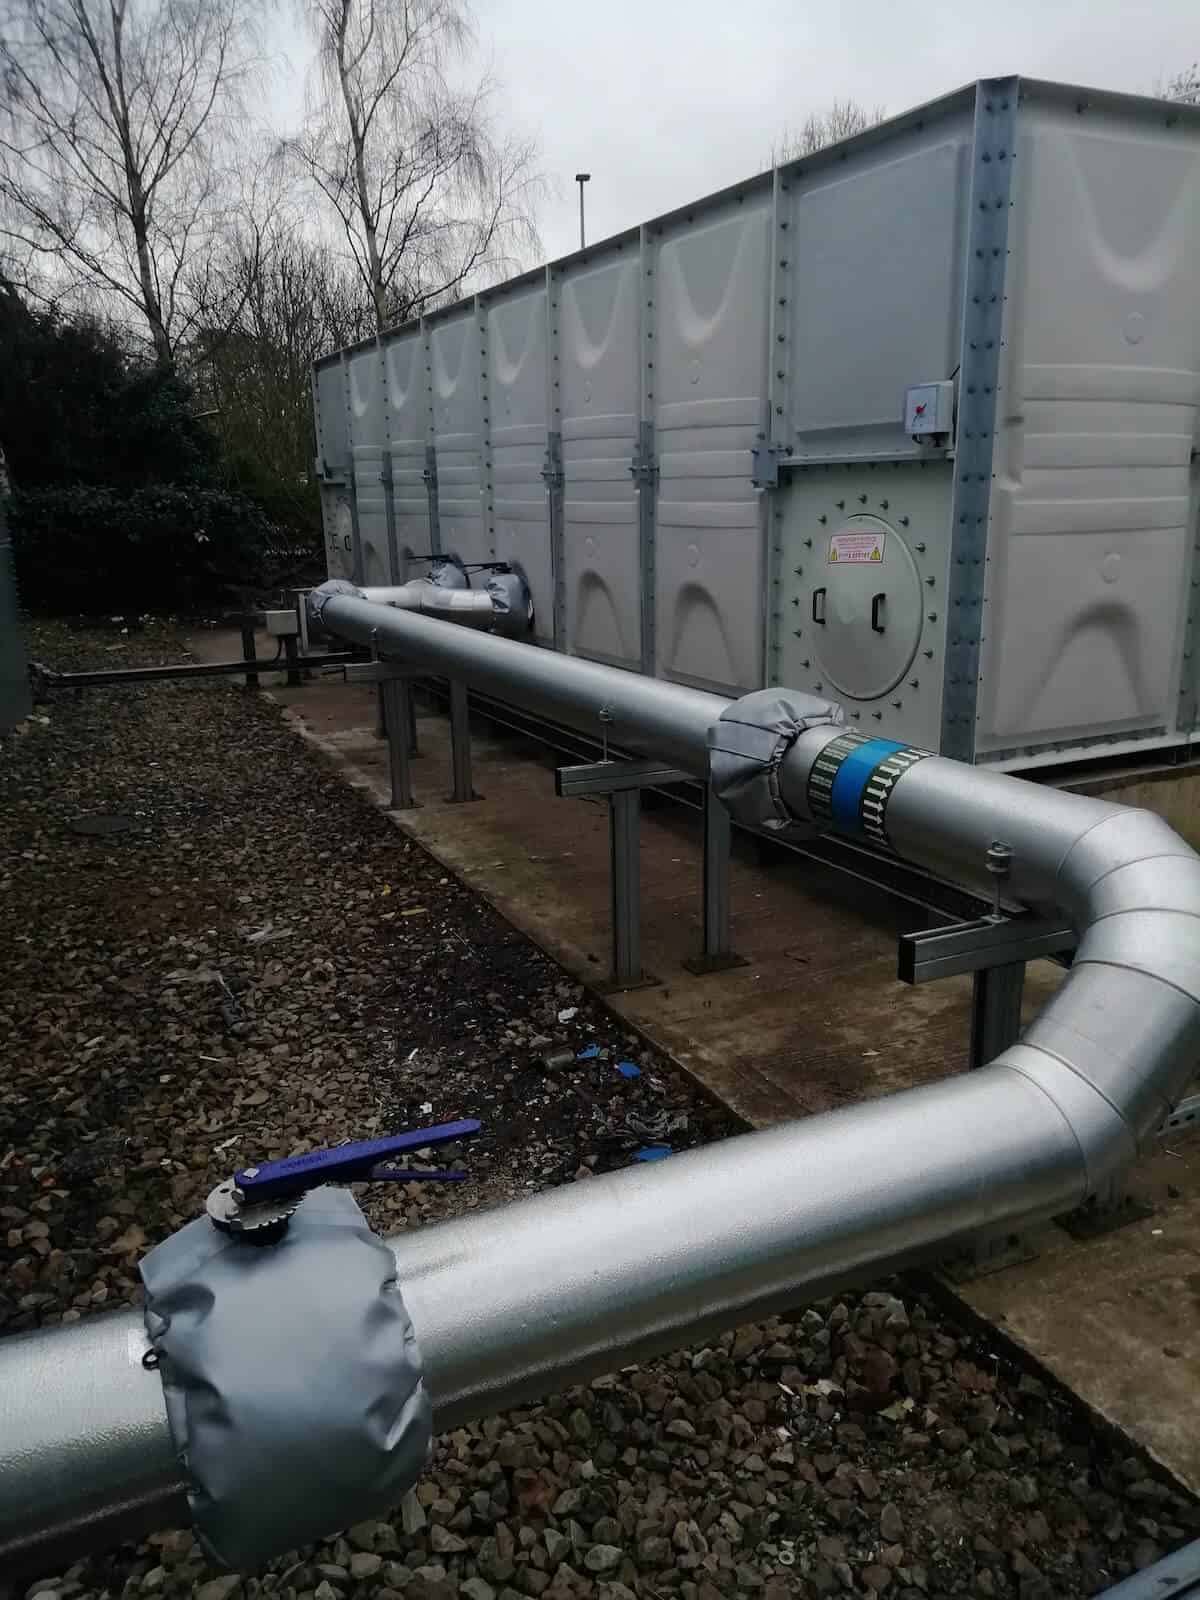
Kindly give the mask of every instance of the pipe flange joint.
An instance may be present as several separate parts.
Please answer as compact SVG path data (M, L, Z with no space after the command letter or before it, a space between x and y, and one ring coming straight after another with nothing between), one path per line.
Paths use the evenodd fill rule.
M811 837L819 830L791 813L782 796L778 772L789 749L799 735L814 726L844 726L845 713L838 703L776 689L756 690L730 703L709 731L709 774L713 790L738 824L781 837Z

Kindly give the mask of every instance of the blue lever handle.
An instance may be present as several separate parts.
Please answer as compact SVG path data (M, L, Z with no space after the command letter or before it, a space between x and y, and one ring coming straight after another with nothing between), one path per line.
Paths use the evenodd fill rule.
M479 1133L481 1125L477 1119L460 1121L312 1152L301 1156L249 1167L235 1173L234 1181L248 1205L292 1196L327 1183L347 1183L371 1178L374 1170L392 1157L404 1152L456 1141ZM420 1173L411 1173L412 1178L427 1176Z

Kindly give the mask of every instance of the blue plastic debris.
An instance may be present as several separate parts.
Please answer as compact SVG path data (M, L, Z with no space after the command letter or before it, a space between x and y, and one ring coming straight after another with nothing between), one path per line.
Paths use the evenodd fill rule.
M634 1154L633 1161L644 1163L659 1161L674 1154L672 1147L668 1145L653 1145L642 1148Z
M600 1047L596 1044L592 1044L579 1051L576 1058L578 1060L589 1060L598 1058L601 1052Z
M641 1075L641 1069L633 1063L628 1061L622 1061L617 1063L618 1070L626 1079L635 1079Z

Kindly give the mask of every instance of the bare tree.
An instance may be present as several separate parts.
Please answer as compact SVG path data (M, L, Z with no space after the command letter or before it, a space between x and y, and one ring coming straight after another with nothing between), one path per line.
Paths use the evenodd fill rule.
M1200 63L1194 63L1161 83L1157 91L1161 97L1178 102L1200 106Z
M47 280L57 293L68 288L144 322L158 364L168 367L197 310L188 287L190 266L211 259L235 201L220 159L231 132L230 122L255 61L250 0L8 0L0 33L0 234L7 254Z
M781 165L798 159L878 125L884 120L887 111L879 105L869 110L851 100L835 101L824 111L810 114L797 133L786 129L771 149L771 166Z
M307 233L296 220L278 219L264 232L245 226L238 249L202 285L209 307L208 322L192 337L187 351L188 375L222 445L222 456L241 487L257 495L280 521L317 521L317 508L310 473L314 445L310 376L313 362L321 354L375 332L375 309L350 261Z
M533 213L541 191L533 144L497 133L493 111L495 87L486 73L467 91L457 85L473 35L462 0L309 0L309 16L317 38L322 90L309 123L290 149L337 217L373 305L379 329L459 293L477 274L515 268L537 242Z

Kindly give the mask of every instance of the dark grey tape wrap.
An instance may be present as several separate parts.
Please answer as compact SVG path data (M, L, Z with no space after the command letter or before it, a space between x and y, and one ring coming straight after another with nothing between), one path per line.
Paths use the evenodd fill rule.
M424 1469L431 1438L431 1409L411 1322L403 1305L392 1251L372 1233L351 1194L327 1187L306 1196L279 1243L257 1247L236 1241L204 1219L194 1221L151 1251L141 1263L147 1331L158 1355L172 1437L187 1478L194 1524L208 1555L222 1566L243 1570L393 1508Z
M709 731L710 777L715 793L740 825L779 835L812 837L817 830L792 816L783 800L778 783L779 766L794 739L806 729L820 725L843 726L846 716L838 703L775 689L766 689L750 693L729 704Z
M485 586L492 603L495 615L493 631L507 637L523 638L532 626L534 617L531 593L523 575L514 570L506 573L494 573L490 575Z
M457 590L470 588L470 581L462 566L451 560L436 559L431 563L428 582L437 587Z
M351 582L341 579L331 579L311 591L307 600L310 622L319 628L324 607L327 600L339 595L359 596L360 592L359 588Z

